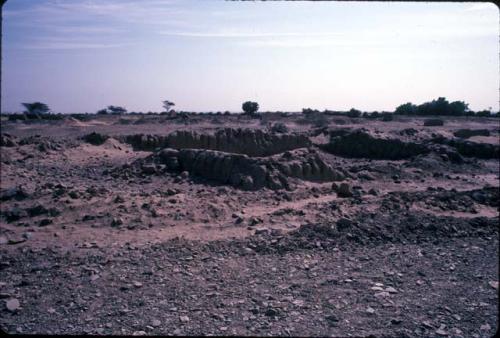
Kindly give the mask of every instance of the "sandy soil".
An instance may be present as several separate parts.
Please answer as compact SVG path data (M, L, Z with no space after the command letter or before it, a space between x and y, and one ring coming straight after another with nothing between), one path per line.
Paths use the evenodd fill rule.
M443 127L424 127L422 118L397 117L392 122L331 116L320 126L299 116L268 115L259 120L235 116L205 116L176 119L154 116L103 116L84 121L71 118L61 121L26 123L2 121L2 135L15 143L1 146L0 289L0 327L8 333L71 334L123 334L333 336L442 336L475 337L492 336L498 327L498 273L499 159L460 155L460 162L448 159L457 149L432 143L436 136L457 140L452 133L459 129L489 129L490 136L473 136L466 141L499 147L498 119L476 118L446 118ZM275 190L265 187L249 191L192 174L173 171L150 173L133 171L156 152L138 150L119 140L121 136L137 134L166 135L181 129L210 134L221 128L245 128L266 130L276 121L285 124L292 133L310 136L311 148L326 164L344 174L342 182L318 181L289 177L292 188ZM329 142L331 131L361 129L379 137L429 146L430 152L395 160L341 156L321 147ZM110 137L100 145L86 143L81 137L94 131ZM339 194L339 184L347 183L349 196Z

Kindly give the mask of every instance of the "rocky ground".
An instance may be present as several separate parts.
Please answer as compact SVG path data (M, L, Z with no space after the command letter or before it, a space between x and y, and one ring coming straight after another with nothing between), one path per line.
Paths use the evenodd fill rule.
M425 119L397 117L392 121L360 118L266 114L260 119L227 115L171 118L156 116L109 116L34 123L2 121L1 149L0 284L0 327L8 333L77 334L309 336L492 336L498 329L499 121L492 118L445 118L443 126L425 126Z

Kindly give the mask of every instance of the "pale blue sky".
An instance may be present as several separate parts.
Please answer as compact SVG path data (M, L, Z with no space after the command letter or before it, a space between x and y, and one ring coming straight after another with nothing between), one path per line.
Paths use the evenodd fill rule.
M177 110L200 111L240 111L242 102L250 99L259 102L262 111L298 111L305 107L320 109L346 110L352 107L367 111L394 110L397 105L410 101L417 104L442 96L468 102L472 110L499 109L499 15L497 7L490 3L300 2L263 2L163 0L8 0L3 9L2 111L21 111L21 102L43 101L56 112L93 112L108 105L121 105L132 111L162 111L161 100L175 101Z

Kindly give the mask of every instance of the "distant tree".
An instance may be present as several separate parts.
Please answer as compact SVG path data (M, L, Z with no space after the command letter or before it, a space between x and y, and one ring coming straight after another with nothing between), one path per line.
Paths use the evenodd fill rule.
M107 109L111 114L115 114L117 115L126 113L128 111L124 108L119 106L113 106L111 105L107 107Z
M251 115L257 112L259 108L259 106L257 102L247 101L242 104L242 110L247 114Z
M450 103L449 108L450 115L456 115L454 116L461 115L466 115L467 111L469 110L468 106L469 105L462 101L455 101Z
M418 112L418 107L415 105L409 102L408 103L398 106L395 111L396 114L409 115L416 115Z
M347 112L347 116L354 118L360 117L361 115L361 111L360 111L356 109L352 108Z
M393 119L393 114L388 112L384 112L380 115L382 116L382 121L388 122L386 121L392 121Z
M47 113L51 110L50 109L47 104L39 102L35 102L31 103L22 103L22 104L26 109L26 113L31 114L43 114Z
M475 115L481 117L487 117L491 116L491 111L487 110L483 110L481 111L477 111Z
M108 110L106 109L102 109L98 111L97 110L96 114L101 115L103 115L108 114Z
M171 107L175 106L175 103L167 100L163 101L162 102L163 106L166 112L170 112L171 108Z
M450 103L444 97L440 97L436 100L433 100L429 102L425 102L417 106L411 103L408 103L398 106L395 111L396 114L413 115L443 115L456 116L469 115L469 111L468 104L462 101L455 101Z

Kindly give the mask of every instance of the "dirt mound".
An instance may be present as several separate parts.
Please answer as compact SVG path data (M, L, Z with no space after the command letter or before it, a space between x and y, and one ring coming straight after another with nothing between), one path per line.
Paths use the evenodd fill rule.
M152 135L137 134L133 135L128 135L124 137L120 137L119 139L126 143L130 144L134 149L134 150L153 151L158 148L163 148L167 147L166 136L156 135Z
M423 125L426 126L443 126L444 124L444 120L440 119L425 119Z
M104 143L109 137L109 136L101 134L94 132L91 133L86 135L82 138L84 141L93 145L100 145Z
M457 137L465 139L476 136L490 136L490 131L487 129L459 129L452 134L456 137Z
M6 133L2 133L0 136L0 146L9 147L13 147L17 145L17 138L14 136Z
M253 158L246 155L211 150L191 149L183 149L179 150L166 148L144 159L136 161L130 167L120 168L126 171L148 175L168 172L176 174L181 173L185 178L189 175L215 181L223 184L227 184L245 190L257 190L265 187L275 190L292 188L291 178L320 182L342 180L344 176L323 161L317 153L305 151L289 152L279 156L264 158Z
M157 148L190 149L206 149L215 150L232 153L243 154L250 156L267 156L277 154L289 150L310 146L311 144L308 138L304 135L267 133L260 130L244 129L236 129L226 128L217 131L213 134L202 134L191 131L178 131L166 136L154 135L131 135L125 137L125 142L131 144L135 149L152 151Z
M63 145L61 141L56 141L48 137L43 137L40 135L35 135L33 136L29 136L24 138L19 141L19 145L35 145L38 150L42 152L54 151L61 150Z
M330 143L321 146L322 149L333 154L346 157L378 159L397 160L403 159L418 155L427 153L430 151L425 145L411 142L404 142L398 139L378 138L363 130L356 130L352 131L346 130L339 130L331 133Z
M432 141L439 144L445 144L450 146L454 148L462 155L467 157L471 157L483 159L498 159L500 156L500 147L498 144L482 143L475 142L459 139L449 139L442 137L435 137Z
M452 237L475 236L488 236L499 230L496 218L479 217L467 219L437 216L421 213L414 213L410 215L401 213L378 213L372 216L367 213L361 213L354 219L342 218L336 222L320 224L305 224L295 231L290 233L290 237L287 243L282 242L283 247L281 250L287 251L297 247L306 248L312 248L320 243L322 247L328 247L328 243L335 242L352 241L364 244L371 243L391 242L420 241L428 240L430 236L435 236L437 241Z

